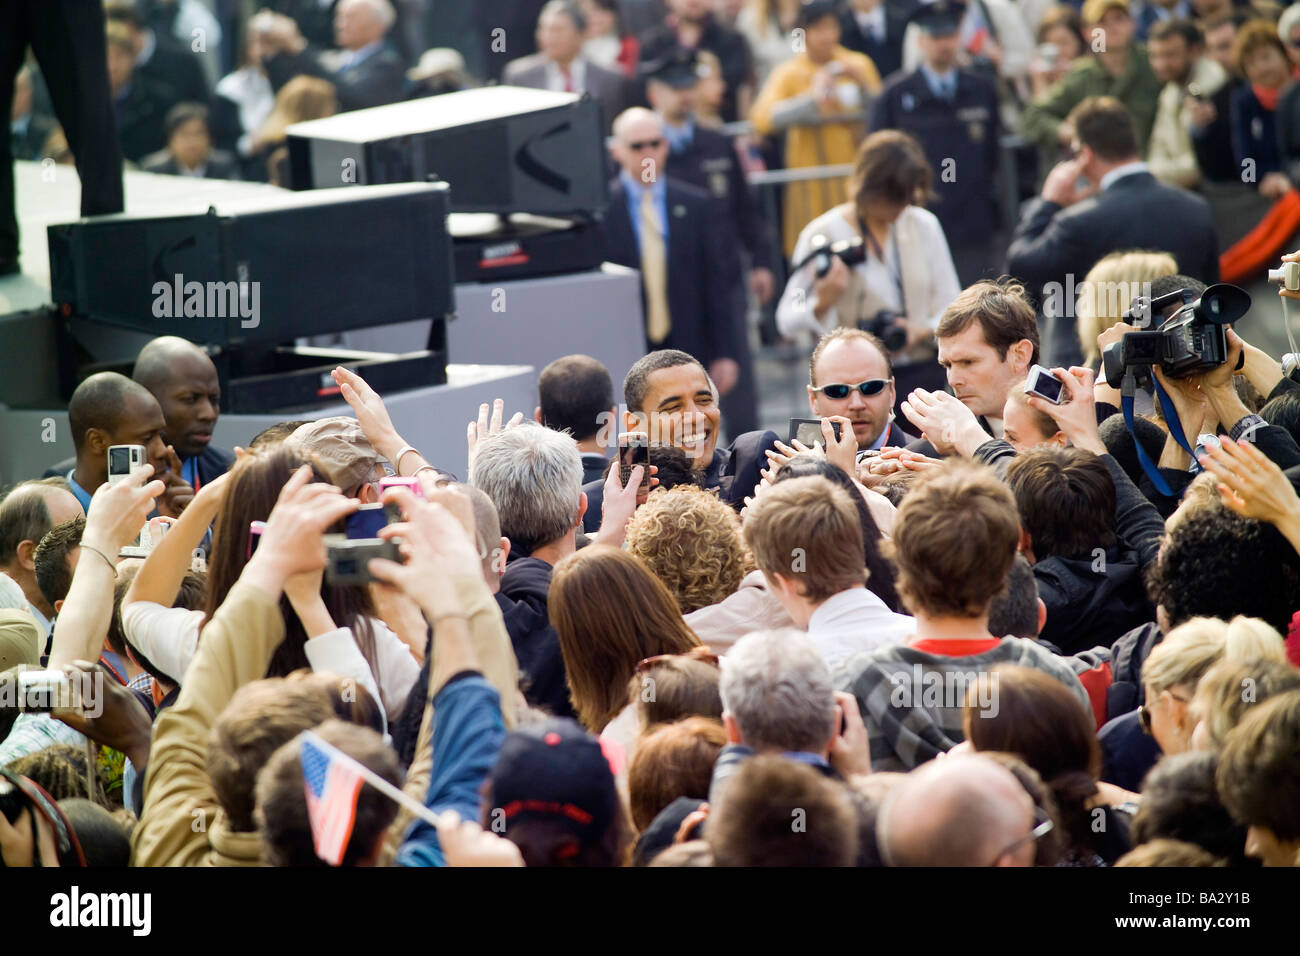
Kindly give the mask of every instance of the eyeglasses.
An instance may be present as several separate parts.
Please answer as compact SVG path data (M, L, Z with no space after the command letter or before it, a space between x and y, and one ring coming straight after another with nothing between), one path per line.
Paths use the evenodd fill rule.
M659 664L672 659L684 659L697 660L718 667L720 663L718 655L712 653L705 648L697 648L684 654L660 654L641 660L636 666L636 674L644 673Z
M1153 735L1152 729L1151 710L1144 704L1139 706L1137 713L1139 724L1143 732L1149 736ZM1170 692L1170 696L1175 700L1181 703L1186 704L1190 702L1187 698L1180 697Z
M1031 831L1007 846L999 853L995 860L1014 852L1026 842L1038 840L1054 829L1054 822L1041 807L1035 806L1034 813L1034 826Z
M647 149L656 149L660 148L663 142L662 138L651 139L651 140L632 142L628 144L628 148L633 151L641 151Z
M864 396L870 397L880 393L891 383L889 379L876 379L861 382L855 385L837 383L816 387L808 386L812 392L822 392L829 398L833 400L841 400L848 397L854 389Z

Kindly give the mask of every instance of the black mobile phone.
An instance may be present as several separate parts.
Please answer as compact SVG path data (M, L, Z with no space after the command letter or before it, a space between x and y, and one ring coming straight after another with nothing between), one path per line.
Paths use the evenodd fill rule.
M619 436L619 459L621 483L626 486L633 468L639 465L643 466L643 473L640 487L648 489L650 484L649 451L648 434L641 432L627 432Z
M820 443L824 441L821 428L821 419L810 419L790 418L788 442L799 441L809 447L816 443ZM831 422L834 437L838 442L841 432L841 424L836 421Z

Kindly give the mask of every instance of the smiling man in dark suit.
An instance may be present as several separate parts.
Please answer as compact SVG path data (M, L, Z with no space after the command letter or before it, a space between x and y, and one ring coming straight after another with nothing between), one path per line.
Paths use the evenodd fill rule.
M611 150L622 171L612 184L604 232L606 261L641 270L647 349L679 349L700 359L722 395L735 386L740 368L735 360L737 325L731 316L719 222L723 214L710 194L665 176L669 147L660 116L640 107L626 110L615 122Z
M1209 284L1219 279L1218 246L1211 210L1206 200L1194 194L1159 182L1140 160L1133 122L1125 106L1113 97L1091 97L1078 104L1066 121L1074 128L1075 157L1056 165L1045 181L1040 198L1027 205L1008 252L1007 272L1022 280L1041 301L1059 296L1046 295L1043 288L1052 282L1067 290L1076 285L1100 258L1115 250L1144 249L1167 251L1174 256L1180 271ZM1080 364L1081 358L1072 307L1057 319L1044 352L1051 365ZM1089 184L1081 190L1080 179Z

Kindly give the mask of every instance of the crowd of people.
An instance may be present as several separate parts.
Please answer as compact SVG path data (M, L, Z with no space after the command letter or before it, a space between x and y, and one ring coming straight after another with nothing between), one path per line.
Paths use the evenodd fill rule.
M30 463L0 501L0 850L5 865L373 866L1300 866L1300 380L1291 363L1211 320L1193 347L1224 353L1189 364L1139 355L1159 322L1218 309L1209 285L1276 265L1299 223L1299 8L1224 0L1036 2L1029 0L558 0L484 4L375 0L244 5L188 0L103 0L110 104L123 158L150 172L288 183L284 129L296 121L494 82L590 94L609 127L610 203L601 223L607 260L639 270L647 346L620 385L596 358L572 353L540 369L536 410L469 409L466 448L415 447L395 429L382 396L346 367L332 373L351 416L287 419L226 450L214 446L222 383L205 347L171 335L149 341L130 368L84 377L67 403L74 458ZM93 104L74 110L42 44L18 70L9 143L16 159L70 154L83 169L83 211L108 212ZM810 346L804 398L819 441L759 425L752 317L769 308L776 333ZM1248 207L1260 213L1248 268L1222 215ZM781 204L760 204L749 179L764 166L790 172ZM322 797L323 761L356 781L346 800ZM128 473L109 468L112 447L141 446L145 461Z

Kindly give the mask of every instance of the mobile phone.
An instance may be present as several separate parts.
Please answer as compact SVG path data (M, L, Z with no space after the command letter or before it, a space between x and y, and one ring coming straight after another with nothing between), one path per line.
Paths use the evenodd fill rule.
M788 442L792 442L796 440L809 447L816 443L825 443L821 429L821 419L810 419L790 418ZM838 441L841 433L841 426L839 422L831 421L834 438Z
M260 538L266 527L266 522L254 520L250 522L249 533L249 539L246 554L246 558L250 559L260 543Z
M1068 399L1068 394L1065 390L1064 383L1041 365L1034 365L1029 369L1024 390L1025 394L1037 396L1051 403L1059 405L1065 403Z
M17 682L19 711L31 713L49 713L75 710L72 697L72 685L67 673L57 670L33 670L19 672Z
M411 477L404 477L393 475L381 479L379 483L381 492L389 488L398 487L408 489L415 497L424 498L423 487L417 478Z
M385 505L378 503L371 503L362 505L346 519L346 538L353 540L379 538L379 530L390 523L391 514Z
M142 445L111 445L107 453L107 464L108 484L113 485L128 477L146 463L146 448Z
M626 486L633 468L641 464L643 471L640 487L648 490L650 483L649 452L648 434L641 432L628 432L619 436L619 458L621 483Z

